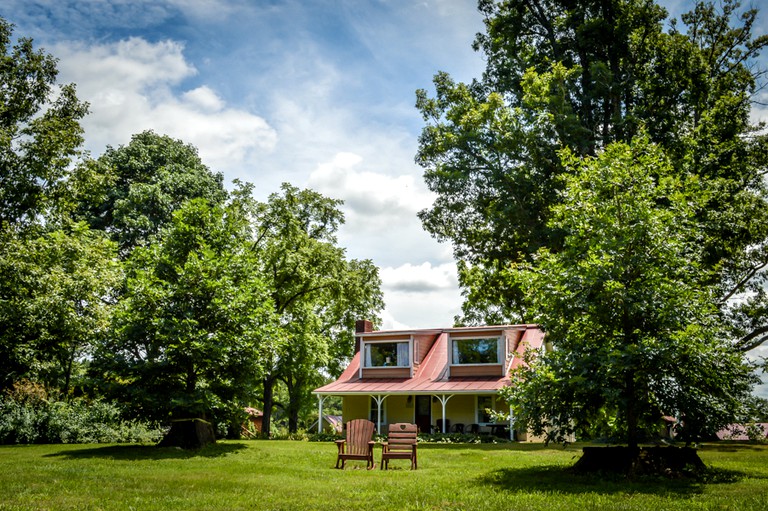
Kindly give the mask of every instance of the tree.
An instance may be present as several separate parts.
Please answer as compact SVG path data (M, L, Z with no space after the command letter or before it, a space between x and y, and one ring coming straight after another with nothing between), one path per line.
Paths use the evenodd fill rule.
M50 216L60 198L67 195L66 179L70 165L79 156L83 130L78 122L87 114L87 105L77 99L74 85L56 86L56 59L40 50L35 51L31 38L21 38L11 47L13 26L0 17L0 230L27 227L40 222L42 216Z
M707 193L696 177L679 178L659 148L641 137L632 144L612 143L598 157L581 159L564 151L565 173L562 203L553 208L549 225L565 234L559 252L541 248L532 262L519 266L517 274L537 322L542 325L553 348L517 372L518 385L505 389L518 422L553 440L564 441L572 433L588 437L621 435L632 449L661 428L663 415L676 415L683 420L682 437L692 441L712 435L738 417L746 417L751 390L757 378L743 354L731 349L709 286L702 284L706 245L695 242L699 232L697 212Z
M2 372L0 388L9 388L14 382L25 378L44 383L49 389L57 389L65 396L69 397L74 368L91 355L94 343L108 328L117 290L122 282L122 268L116 259L116 246L101 233L90 231L84 224L73 224L65 229L47 232L38 236L18 236L12 233L5 233L0 240L0 350Z
M289 432L298 431L300 414L313 404L312 389L324 384L328 376L338 376L344 368L343 363L353 355L355 320L372 317L383 308L377 267L369 260L346 260L337 275L339 280L336 284L302 299L300 304L290 308L290 318L286 323L289 341L278 366L279 380L285 384L287 391L286 412Z
M166 225L171 222L173 212L179 208L189 199L204 198L212 204L222 204L227 198L221 173L212 173L201 161L194 147L166 136L158 135L151 131L146 131L133 136L129 144L115 149L110 146L98 160L86 162L77 169L75 183L81 190L76 216L88 222L93 228L106 231L119 245L121 253L125 258L135 246L145 245Z
M427 185L438 195L433 207L419 213L425 228L436 238L453 243L465 297L463 322L530 321L531 315L524 294L514 279L509 263L529 262L542 246L556 253L563 244L563 233L548 223L554 209L561 201L564 168L557 151L564 147L581 156L593 156L613 141L629 142L642 130L665 151L678 175L698 175L709 199L696 211L701 227L699 240L705 249L700 270L708 276L706 284L718 288L715 299L737 349L746 350L762 342L768 334L764 268L768 262L768 212L764 176L768 163L768 138L749 119L751 99L763 76L753 62L768 43L768 36L752 37L756 10L739 11L738 2L726 0L719 11L710 3L699 3L681 19L686 31L679 31L675 23L664 33L665 10L647 0L622 0L571 2L558 0L479 1L479 9L485 15L486 33L478 35L474 47L484 53L488 64L483 77L468 84L456 83L443 72L435 77L436 96L431 99L425 91L417 92L417 105L427 124L421 136L417 160L424 166Z
M275 313L280 319L282 336L286 342L282 351L273 353L262 382L262 400L263 406L262 433L270 434L275 385L280 379L286 384L289 396L287 407L290 430L296 430L299 411L304 404L311 384L325 373L340 373L340 362L352 354L354 321L362 317L375 317L383 306L377 267L369 261L346 260L343 249L337 246L335 235L343 219L339 201L325 197L311 190L301 190L288 184L282 184L282 193L272 194L266 203L260 205L256 218L258 233L253 249L260 261L262 274L269 289Z
M198 417L228 424L252 398L256 382L265 370L265 354L275 351L279 340L273 306L268 289L260 277L259 264L252 250L253 234L247 207L237 196L226 205L209 204L205 199L193 199L174 213L170 224L163 229L155 243L134 249L128 261L127 290L120 304L113 333L103 339L93 363L93 376L100 381L108 395L123 402L139 416L163 420Z

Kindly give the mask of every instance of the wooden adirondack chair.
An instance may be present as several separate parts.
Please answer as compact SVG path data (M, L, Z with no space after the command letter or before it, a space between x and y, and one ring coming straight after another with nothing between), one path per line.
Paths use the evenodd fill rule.
M346 426L346 440L336 440L338 452L336 467L343 469L346 460L363 460L367 462L367 469L373 469L375 465L373 458L373 447L375 443L372 438L375 427L374 423L368 420L362 419L356 419L348 422Z
M389 459L411 459L411 470L417 469L417 436L418 430L417 425L406 423L396 423L390 425L388 431L388 441L383 443L381 469L388 468Z

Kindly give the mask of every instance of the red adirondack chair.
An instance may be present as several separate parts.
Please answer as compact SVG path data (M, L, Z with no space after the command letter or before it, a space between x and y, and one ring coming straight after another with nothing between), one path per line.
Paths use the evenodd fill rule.
M381 469L388 468L390 459L411 459L411 470L417 469L417 438L418 428L416 424L402 423L390 424L388 431L388 441L383 443Z
M368 420L362 419L356 419L348 422L346 426L346 440L336 440L338 452L336 467L343 469L346 460L363 460L367 462L367 469L371 470L375 466L373 458L373 447L375 443L372 438L375 427L374 423Z

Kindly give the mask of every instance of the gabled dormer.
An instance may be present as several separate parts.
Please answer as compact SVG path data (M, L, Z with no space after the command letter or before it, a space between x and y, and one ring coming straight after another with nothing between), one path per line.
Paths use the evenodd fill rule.
M424 357L430 350L436 337L437 331L394 331L390 332L375 332L358 334L360 339L360 371L359 375L360 379L383 378L413 378L417 371Z
M450 378L473 377L501 377L506 375L518 343L522 334L522 330L492 327L466 328L448 329L448 366Z

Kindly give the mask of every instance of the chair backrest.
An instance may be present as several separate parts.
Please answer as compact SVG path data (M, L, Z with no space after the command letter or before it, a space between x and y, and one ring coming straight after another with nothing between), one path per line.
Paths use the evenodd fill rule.
M372 440L375 427L374 423L365 419L357 419L347 422L346 438L347 450L350 454L366 454L368 451L368 442Z
M407 449L410 450L417 442L417 437L418 429L417 424L403 423L390 424L388 430L388 442L390 450L403 450Z

